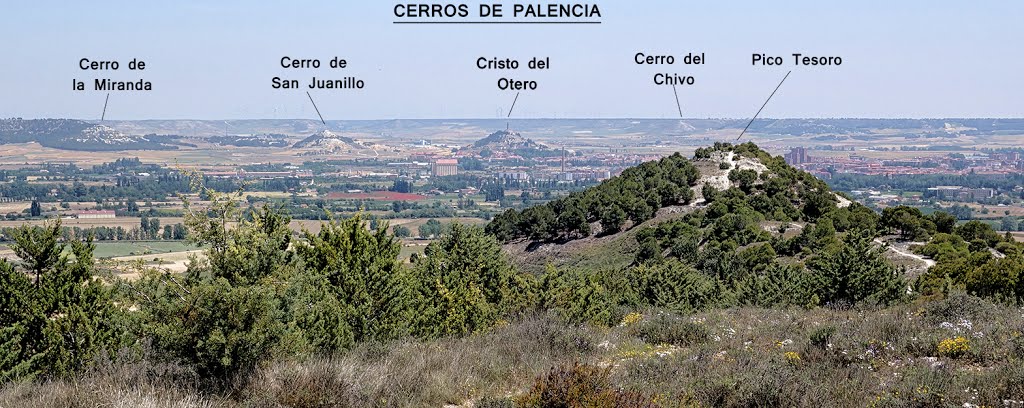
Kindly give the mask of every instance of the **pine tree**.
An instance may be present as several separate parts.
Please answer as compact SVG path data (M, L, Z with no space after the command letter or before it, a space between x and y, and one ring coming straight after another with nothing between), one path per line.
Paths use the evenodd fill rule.
M61 232L61 223L59 219L43 227L25 227L12 230L12 237L16 243L10 247L21 261L24 268L34 275L34 284L38 288L44 278L44 274L60 263L62 253L64 249L64 245L58 242Z
M66 246L58 241L61 231L59 220L43 227L23 226L12 233L15 241L10 247L22 260L23 271L17 270L5 261L0 262L0 342L3 346L0 356L0 380L39 377L55 377L79 371L90 365L97 354L118 349L124 334L118 309L114 306L110 289L94 276L93 245L91 241L72 241L70 255L63 252ZM31 281L26 272L33 275Z
M804 306L812 303L812 297L816 288L814 282L803 268L786 265L771 264L764 272L749 274L735 283L737 300L740 304L764 307Z

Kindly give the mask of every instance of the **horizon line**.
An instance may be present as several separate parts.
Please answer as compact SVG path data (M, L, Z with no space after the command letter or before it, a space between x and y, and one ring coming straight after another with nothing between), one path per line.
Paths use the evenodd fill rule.
M509 121L572 120L631 120L654 121L725 120L750 120L750 117L704 117L674 118L652 117L564 117L506 118L441 117L421 118L408 117L402 118L344 119L326 119L326 121L337 122L399 121L403 120L410 121ZM270 121L278 120L287 121L310 121L317 122L321 120L314 118L211 118L207 119L191 118L156 118L134 119L111 119L60 117L4 117L0 120L69 120L113 122L152 121ZM1024 120L1024 116L979 116L975 117L965 116L927 117L809 117L773 117L757 118L758 121L777 120Z

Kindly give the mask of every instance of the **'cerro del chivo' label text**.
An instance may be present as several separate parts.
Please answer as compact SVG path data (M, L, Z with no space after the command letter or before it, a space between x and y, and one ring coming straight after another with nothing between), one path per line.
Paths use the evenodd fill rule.
M638 65L667 66L672 66L677 64L684 65L704 65L706 60L705 53L689 53L678 57L674 55L653 55L642 52L637 52L634 56L634 62ZM653 80L654 84L672 86L681 85L695 85L695 76L663 71L653 74Z
M354 76L326 77L313 75L310 79L305 82L295 79L276 76L271 79L271 85L273 89L326 89L349 90L355 89L359 90L365 88L365 81ZM334 57L326 63L321 63L320 59L307 59L284 56L279 61L280 67L291 70L310 69L348 69L348 60L338 57Z
M99 91L151 91L153 86L151 82L142 78L127 81L119 79L105 78L94 78L90 80L85 80L73 79L73 84L72 89L75 91L84 91L88 89ZM136 58L123 65L119 61L113 60L95 60L88 58L81 58L78 62L78 68L83 71L90 71L98 73L110 73L120 70L123 66L129 71L144 71L147 66L145 62ZM91 83L93 87L87 88L86 83Z
M543 70L550 69L550 57L535 57L531 59L525 64L521 65L518 60L509 58L485 57L478 57L475 62L477 68L481 70L517 70L523 67L533 70ZM498 78L497 85L500 90L536 90L539 86L537 81L527 79L508 77Z

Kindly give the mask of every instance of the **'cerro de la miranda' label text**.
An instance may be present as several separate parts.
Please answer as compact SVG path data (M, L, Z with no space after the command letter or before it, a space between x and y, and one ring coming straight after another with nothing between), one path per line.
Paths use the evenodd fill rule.
M77 65L79 70L106 76L83 80L74 78L72 87L73 91L84 91L88 90L101 91L152 91L153 83L143 78L128 80L108 78L109 74L117 72L123 68L132 73L138 72L140 74L148 67L145 61L135 58L124 64L116 60L102 60L87 58L80 58ZM87 84L93 85L89 88Z

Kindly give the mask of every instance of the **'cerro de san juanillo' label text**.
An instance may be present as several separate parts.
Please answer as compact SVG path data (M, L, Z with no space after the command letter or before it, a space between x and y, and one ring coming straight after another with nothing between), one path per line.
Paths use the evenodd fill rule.
M301 80L291 77L275 76L271 78L271 88L276 89L334 90L362 90L365 86L365 81L355 76L338 75L333 73L339 70L346 70L350 67L347 59L335 56L325 62L314 58L299 58L288 56L282 56L279 61L279 67L294 72L301 70L318 70L325 69L332 70L332 74L325 76L310 75L308 79Z

